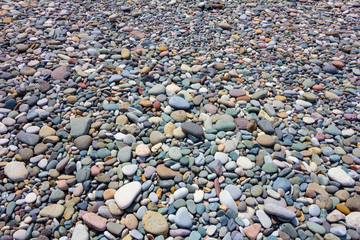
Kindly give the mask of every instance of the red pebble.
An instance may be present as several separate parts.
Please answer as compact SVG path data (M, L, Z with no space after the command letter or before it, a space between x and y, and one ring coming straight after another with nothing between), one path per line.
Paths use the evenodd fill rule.
M87 87L85 83L81 82L79 82L78 85L78 87L85 89Z
M315 90L323 90L323 86L319 85L314 85L312 88Z
M153 103L153 107L157 110L160 110L161 105L160 101L156 101Z

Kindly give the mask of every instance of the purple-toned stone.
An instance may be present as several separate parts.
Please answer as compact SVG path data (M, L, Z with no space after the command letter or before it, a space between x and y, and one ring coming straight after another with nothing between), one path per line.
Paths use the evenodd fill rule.
M246 95L246 91L242 89L231 89L229 92L230 96L233 97L237 97L244 96Z
M235 118L234 120L236 124L239 128L240 129L241 129L245 130L247 125L248 125L249 121L247 119L243 118Z
M188 236L191 232L190 230L184 229L173 229L175 230L170 230L170 235L173 237L181 236L182 237Z

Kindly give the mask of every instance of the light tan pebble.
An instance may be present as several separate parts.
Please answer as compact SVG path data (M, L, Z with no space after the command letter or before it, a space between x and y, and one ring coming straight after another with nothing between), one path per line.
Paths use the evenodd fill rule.
M310 168L312 172L316 172L318 168L316 163L315 162L311 162L309 165Z
M180 91L182 89L180 87L174 84L173 84L166 86L166 88L167 91L172 91L176 93Z
M159 143L155 144L154 146L152 146L151 150L152 152L156 152L161 148L162 144L163 143Z
M181 127L176 128L173 132L173 136L178 139L181 139L185 137L185 136L184 132L183 132Z
M109 210L112 215L118 216L123 214L123 210L121 210L115 202L110 202L108 208L109 206Z
M172 138L173 136L173 132L176 128L174 124L171 122L167 123L164 127L164 132L166 137L168 138Z
M151 123L154 124L158 124L162 119L159 117L151 117L147 120Z
M144 144L139 144L136 148L135 152L137 156L144 157L146 157L150 155L151 153L151 152L148 146Z

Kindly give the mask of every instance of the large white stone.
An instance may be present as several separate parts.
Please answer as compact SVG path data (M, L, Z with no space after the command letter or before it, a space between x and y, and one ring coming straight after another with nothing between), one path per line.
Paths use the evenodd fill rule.
M189 192L187 188L183 187L181 188L180 188L174 192L174 198L175 200L184 198L188 195L188 191Z
M353 212L349 214L348 214L345 219L346 223L347 224L356 229L359 225L360 227L360 212Z
M73 234L71 240L87 240L89 239L89 235L88 231L84 225L83 224L79 224L75 226Z
M253 168L253 164L250 159L249 159L246 157L239 157L237 160L237 165L243 169L246 170L251 169Z
M333 168L329 169L328 174L329 178L335 181L340 183L341 185L346 186L350 186L350 187L355 185L355 180L350 177L346 172L339 167L335 167L337 168Z
M23 162L14 161L9 163L5 166L5 175L13 181L18 182L23 181L28 176L28 172Z
M136 197L137 197L141 190L141 184L138 182L132 182L123 186L117 190L114 196L115 200L117 204L120 209L125 209L131 205Z
M237 205L233 199L233 198L230 193L226 190L222 190L219 195L220 203L228 208L233 210L233 211L237 213L238 212Z

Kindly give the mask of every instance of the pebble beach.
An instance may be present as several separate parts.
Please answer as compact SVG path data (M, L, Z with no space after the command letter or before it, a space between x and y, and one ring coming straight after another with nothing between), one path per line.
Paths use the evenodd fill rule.
M272 0L182 0L74 0L38 0L20 1L2 0L0 4L0 240L142 240L291 240L355 240L360 238L360 1Z

